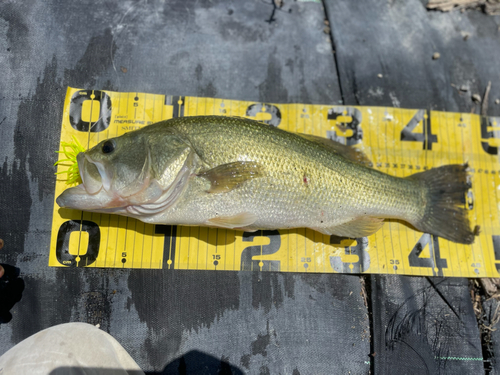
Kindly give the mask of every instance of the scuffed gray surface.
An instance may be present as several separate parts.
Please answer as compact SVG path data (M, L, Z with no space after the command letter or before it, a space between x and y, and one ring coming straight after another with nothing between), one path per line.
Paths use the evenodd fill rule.
M372 298L374 341L376 352L374 367L378 373L422 373L426 374L447 373L451 374L462 373L484 373L481 344L477 328L477 324L470 300L467 280L458 278L422 278L381 276L372 276Z
M496 64L499 59L498 17L487 17L477 12L443 14L426 11L420 1L325 0L336 55L324 30L325 13L321 3L285 0L279 10L267 1L78 1L7 1L0 4L0 237L6 241L0 260L20 267L26 286L22 299L14 308L12 322L0 326L0 354L31 334L50 326L70 321L90 322L113 335L145 370L154 373L292 373L368 373L411 372L444 373L482 372L482 362L445 360L436 357L482 357L479 336L473 317L466 283L462 279L439 283L440 294L424 278L368 276L368 309L363 298L360 280L357 276L230 272L73 269L47 268L54 183L53 171L66 86L177 95L208 96L262 102L340 103L344 97L344 104L383 105L468 112L479 110L469 98L472 93L481 93L491 79L490 115L499 115L500 107L494 104L500 85ZM386 335L389 322L405 322L393 337ZM460 94L451 84L467 86L468 92ZM435 51L442 53L440 60L431 60ZM462 32L470 33L466 42Z
M383 1L325 1L331 23L342 89L346 105L388 105L396 107L431 109L458 112L479 112L479 107L470 99L474 93L483 97L488 81L492 81L488 116L500 115L500 106L493 102L500 97L500 85L497 64L500 59L500 16L488 16L478 11L461 12L457 11L447 13L428 11L420 1L387 0ZM441 54L439 59L432 59L434 52ZM461 86L468 91L460 91Z

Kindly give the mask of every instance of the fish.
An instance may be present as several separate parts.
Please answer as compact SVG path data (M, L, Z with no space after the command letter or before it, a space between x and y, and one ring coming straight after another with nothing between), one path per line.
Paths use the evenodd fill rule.
M464 198L471 185L466 164L443 165L402 178L384 173L371 167L367 158L359 150L322 137L290 132L251 119L219 116L193 116L175 118L149 125L114 138L104 140L92 148L76 155L82 184L66 189L55 201L62 208L128 216L152 224L203 226L249 231L272 229L310 228L326 235L353 238L367 237L377 232L387 220L403 221L412 229L435 235L457 243L472 244L480 228L471 229Z

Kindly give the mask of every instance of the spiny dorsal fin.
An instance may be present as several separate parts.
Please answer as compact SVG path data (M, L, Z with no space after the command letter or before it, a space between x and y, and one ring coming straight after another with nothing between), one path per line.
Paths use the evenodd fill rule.
M310 141L320 145L344 157L349 160L366 166L370 166L372 164L368 157L361 151L353 147L344 145L340 143L327 138L322 137L313 135L300 133L295 133L298 135Z
M221 165L206 171L200 172L198 176L206 179L212 184L208 191L210 193L221 193L228 192L236 188L246 181L254 178L258 178L264 176L263 168L259 163L250 161L239 161Z

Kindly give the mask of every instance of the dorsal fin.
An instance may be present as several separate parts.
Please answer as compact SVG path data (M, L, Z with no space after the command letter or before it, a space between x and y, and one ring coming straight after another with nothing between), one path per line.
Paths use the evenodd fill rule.
M298 135L310 141L323 146L333 152L344 157L349 160L366 166L371 166L372 164L368 157L360 150L350 146L345 145L327 138L322 137L313 135L300 133L295 133Z

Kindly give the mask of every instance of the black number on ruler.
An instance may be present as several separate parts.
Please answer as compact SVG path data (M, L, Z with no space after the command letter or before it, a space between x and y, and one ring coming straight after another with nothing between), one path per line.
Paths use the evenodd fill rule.
M412 267L422 267L431 268L433 272L433 276L443 276L443 269L447 267L447 260L440 257L440 249L439 245L438 236L432 235L432 239L430 234L424 233L415 245L410 253L408 257L409 261L409 265ZM429 258L419 257L427 245L428 246L430 255Z
M56 248L56 259L62 264L69 267L85 267L95 262L99 253L100 241L100 231L99 227L95 222L84 220L71 220L63 223L59 229L57 237ZM69 253L69 242L71 233L80 231L80 225L82 232L87 232L89 237L88 240L88 246L85 253L80 255L73 255ZM79 256L79 261L76 260Z
M495 265L496 269L500 276L500 236L498 235L493 235L492 237L493 247L495 259Z
M176 240L176 232L177 226L161 225L155 225L155 234L164 234L164 241L163 264L163 269L174 269L175 260Z
M361 126L362 118L362 113L357 108L340 106L328 109L327 120L335 120L337 123L338 131L327 131L327 138L328 138L348 146L354 145L360 143L363 137L363 134ZM338 121L340 117L350 119L348 122L340 122ZM352 134L346 137L338 134L348 133L349 129Z
M427 112L427 117L425 110L418 110L417 112L401 132L401 141L422 142L424 150L432 150L432 144L437 142L437 135L432 134L431 123L431 119L430 112ZM415 133L414 131L415 127L421 122L423 122L423 133Z
M484 151L489 154L494 155L498 155L498 147L489 145L489 140L496 139L500 138L500 117L481 117L481 144ZM492 128L492 130L488 130L488 128Z
M370 255L366 250L368 246L368 239L365 237L361 238L356 238L356 246L346 246L344 249L344 255L358 255L358 262L343 262L341 256L330 256L330 264L332 268L335 272L342 273L360 273L364 272L368 270L370 266ZM330 241L331 244L340 244L342 238L335 236L331 236Z
M173 118L179 117L183 117L184 116L184 112L185 100L182 96L167 96L166 94L165 99L165 103L163 104L173 106L173 110L172 115Z
M249 271L254 270L260 270L259 263L263 262L262 271L280 271L280 260L253 260L254 255L255 256L275 254L279 251L281 244L281 238L279 232L276 230L263 230L265 231L249 232L244 232L242 240L245 242L249 242L253 241L255 237L266 237L270 239L270 243L267 245L246 247L242 252L240 269Z
M260 103L249 105L246 111L246 116L255 117L260 113L267 113L271 115L271 119L260 121L273 126L278 127L281 122L281 112L278 107L273 105Z
M104 92L97 90L83 90L77 92L72 96L69 109L69 118L71 126L77 131L86 132L100 132L106 130L110 124L112 106L110 97ZM93 123L91 118L83 118L83 104L90 101L89 105L92 105L92 111L99 111L97 121ZM94 119L94 113L90 114Z

